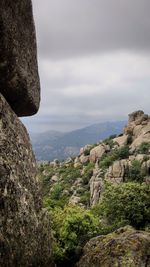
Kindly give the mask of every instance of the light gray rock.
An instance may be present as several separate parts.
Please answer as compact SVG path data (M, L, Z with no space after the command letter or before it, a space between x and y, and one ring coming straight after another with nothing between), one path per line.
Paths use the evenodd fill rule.
M109 147L106 145L102 143L103 144L101 144L97 146L92 149L91 148L90 154L90 158L89 156L90 161L96 163L96 161L101 159L101 158L107 150L108 151L109 151Z
M110 181L114 183L119 183L124 181L125 180L125 176L128 170L129 162L129 160L123 159L124 160L119 160L114 162L112 166L109 167L105 175L105 179Z

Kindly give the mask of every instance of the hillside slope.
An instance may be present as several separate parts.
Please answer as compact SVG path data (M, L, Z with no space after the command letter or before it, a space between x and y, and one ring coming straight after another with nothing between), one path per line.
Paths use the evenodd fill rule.
M59 160L63 160L70 156L74 156L78 155L80 148L81 147L87 144L97 143L97 142L106 138L111 135L115 134L119 134L121 131L126 122L124 121L117 121L115 122L107 122L91 125L91 126L80 129L67 133L62 133L54 131L52 131L40 134L35 135L31 135L31 139L33 146L33 147L37 160L41 161L39 160L51 161L56 158Z
M137 267L141 266L146 267L150 266L149 258L150 254L149 246L150 242L150 234L148 233L150 229L150 124L150 117L141 111L137 111L129 115L129 121L122 134L115 137L112 136L94 145L87 145L81 148L79 155L74 158L70 158L62 162L57 160L39 165L39 172L42 183L43 197L44 207L48 209L51 215L55 240L54 257L58 267L91 266L110 266ZM75 263L81 258L79 265ZM131 230L130 226L134 227ZM82 258L82 251L84 253Z

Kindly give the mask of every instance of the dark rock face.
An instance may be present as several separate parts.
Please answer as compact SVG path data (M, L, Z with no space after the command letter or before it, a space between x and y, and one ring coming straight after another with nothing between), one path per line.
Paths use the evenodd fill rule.
M32 115L36 113L39 107L40 97L40 89L38 72L37 63L35 30L33 21L31 0L14 0L16 1L8 0L1 0L0 3L0 92L5 98L15 112L19 116L25 116Z
M118 266L123 267L150 267L150 233L141 231L137 231L130 227L121 228L115 232L105 236L101 236L91 239L86 245L84 249L84 253L77 267L114 267Z
M0 211L0 223L1 227L0 240L0 266L14 267L45 266L51 266L51 241L49 219L46 213L42 210L41 201L37 176L35 160L29 138L26 129L17 117L3 97L0 94L0 186L1 190L0 203L1 204Z

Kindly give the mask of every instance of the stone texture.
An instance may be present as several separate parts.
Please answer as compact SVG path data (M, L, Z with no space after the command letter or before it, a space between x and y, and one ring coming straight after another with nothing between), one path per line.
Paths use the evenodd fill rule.
M38 72L37 63L37 53L36 44L35 31L32 13L32 7L31 0L14 0L16 1L8 0L0 0L0 34L1 38L0 45L0 92L5 98L15 112L19 116L25 116L32 115L36 113L39 107L40 97L40 89Z
M80 261L77 266L80 267L119 267L150 267L150 233L141 231L137 231L130 227L121 228L115 232L105 236L101 236L91 239L85 246L83 255Z
M124 136L117 137L113 139L114 143L116 143L120 146L123 146L127 144L127 140L128 136L126 135L122 135Z
M0 96L0 186L1 190L0 195L1 202L0 217L1 232L0 233L0 266L5 267L13 266L17 267L42 266L51 266L51 242L49 218L45 211L42 210L41 203L40 193L36 171L36 165L35 160L30 143L29 137L25 128L5 100L1 94Z
M129 160L123 159L124 160L119 160L114 162L112 166L109 167L105 175L105 179L115 183L119 183L125 181L125 176L127 175L128 171L129 164Z
M81 164L85 164L89 162L89 156L84 156L84 155L83 153L80 157L80 160Z
M90 158L89 156L90 161L95 163L96 161L101 159L101 158L104 154L105 152L109 150L109 147L108 146L104 144L101 144L97 146L92 149L91 148L90 154Z
M103 193L104 189L104 183L103 174L102 170L100 170L98 165L96 162L95 167L93 170L93 175L90 180L90 205L92 206L96 205L99 201L102 193Z

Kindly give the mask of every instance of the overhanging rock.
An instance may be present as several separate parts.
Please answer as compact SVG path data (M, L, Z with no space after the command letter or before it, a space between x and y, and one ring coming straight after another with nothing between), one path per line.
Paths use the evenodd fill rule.
M40 87L37 63L37 53L35 33L35 29L33 20L32 9L32 5L30 0L14 0L16 1L8 0L1 0L0 3L0 93L3 95L14 111L18 116L27 116L35 114L38 111L40 99Z

